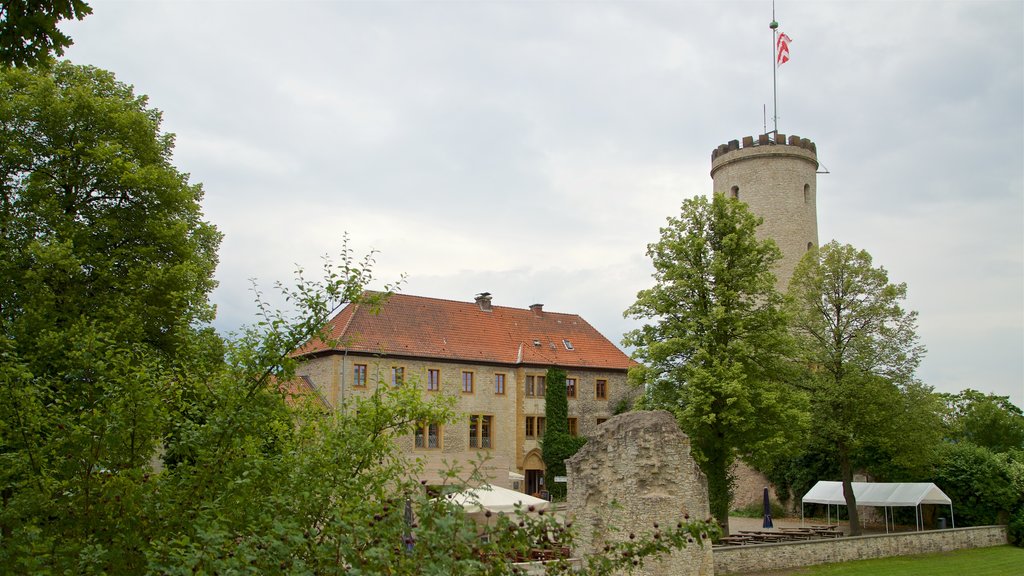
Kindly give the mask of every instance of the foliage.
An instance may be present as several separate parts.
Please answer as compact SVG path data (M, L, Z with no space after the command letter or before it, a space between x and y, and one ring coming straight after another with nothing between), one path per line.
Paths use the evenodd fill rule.
M956 394L943 394L942 398L947 408L945 419L947 438L956 442L967 441L999 453L1014 450L1024 450L1024 413L1005 396L987 395L976 390L968 389Z
M1024 547L1024 506L1019 506L1016 511L1010 519L1008 526L1008 540L1010 544L1019 547Z
M943 445L931 480L953 500L957 526L974 526L995 524L1001 520L1005 523L1007 514L1021 504L1022 494L1019 490L1020 486L1014 486L1011 468L988 449L967 443Z
M44 63L53 55L62 56L65 49L73 44L73 40L57 28L61 20L74 19L81 20L92 12L92 8L83 0L5 0L0 5L0 67L9 66L33 66Z
M851 482L855 466L878 465L920 470L931 460L938 441L938 400L929 388L914 380L914 372L924 352L916 333L916 312L905 312L900 305L906 294L906 284L891 284L884 268L873 266L869 253L833 242L808 253L798 266L790 283L789 304L800 364L807 367L802 384L811 392L814 445L833 447L850 513L851 534L861 533Z
M778 459L763 470L774 488L778 500L788 506L792 503L795 509L799 509L801 497L805 494L821 479L838 477L839 468L831 447L808 443L800 454Z
M635 357L644 365L631 371L630 379L646 389L640 403L644 408L671 410L692 441L694 455L708 479L712 513L727 526L731 489L730 467L738 455L757 465L786 452L805 424L804 398L782 383L787 376L783 359L789 339L772 268L782 256L772 241L759 241L754 234L760 221L740 202L716 194L712 199L698 197L684 201L680 218L668 218L668 225L661 229L661 240L647 247L655 269L655 286L638 293L637 300L624 314L649 323L625 336L624 344L636 347Z
M545 465L545 484L552 497L556 499L564 498L566 494L566 485L554 481L555 476L565 476L567 472L565 461L576 453L587 442L584 437L569 434L566 371L556 368L550 368L546 375L545 404L545 432L541 444L542 455Z
M194 387L208 378L221 362L222 342L204 323L213 313L206 296L212 288L219 233L201 218L201 189L170 164L173 137L160 132L160 113L107 72L62 63L45 70L0 69L0 353L0 486L3 492L0 526L5 539L0 565L18 572L61 566L84 572L97 557L115 558L120 570L139 570L149 519L136 507L153 495L149 464L174 420L173 410L199 393Z
M735 508L729 512L732 517L754 518L762 518L764 508L762 503L752 502L741 508ZM782 503L773 499L770 503L771 514L773 519L785 518L788 514Z
M33 362L56 363L65 350L64 337L95 331L118 342L143 343L169 355L195 335L194 325L211 319L213 312L205 297L216 284L212 278L220 236L213 226L203 221L200 206L203 190L170 164L174 136L160 132L161 113L108 72L63 62L44 72L10 69L0 72L0 217L4 257L0 262L0 289L5 335L22 344L38 343L20 348Z

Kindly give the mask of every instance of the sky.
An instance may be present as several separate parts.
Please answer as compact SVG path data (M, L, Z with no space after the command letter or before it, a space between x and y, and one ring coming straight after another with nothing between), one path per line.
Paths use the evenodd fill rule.
M641 322L622 316L639 291L654 285L646 247L687 197L711 194L710 154L721 143L760 133L771 128L773 54L771 1L408 1L176 2L91 0L93 15L61 26L75 41L66 58L112 71L164 113L163 130L176 134L175 165L205 188L204 213L224 234L212 300L218 307L217 327L225 333L255 321L252 280L269 293L276 281L290 283L297 265L315 275L325 255L339 255L346 235L357 256L375 251L375 289L405 276L402 293L465 301L486 290L499 305L579 314L616 344ZM817 183L819 241L837 240L868 251L893 281L908 284L906 307L919 312L918 333L928 351L917 376L942 393L971 388L1007 396L1024 407L1024 1L777 1L774 15L791 40L790 61L778 69L778 130L814 140L822 170Z

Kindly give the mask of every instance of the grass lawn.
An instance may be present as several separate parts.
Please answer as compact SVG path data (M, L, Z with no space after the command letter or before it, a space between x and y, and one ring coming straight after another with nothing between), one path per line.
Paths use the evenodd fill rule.
M1024 575L1024 548L1005 546L972 549L946 553L886 558L808 567L798 569L760 573L766 576L932 576L1001 576Z

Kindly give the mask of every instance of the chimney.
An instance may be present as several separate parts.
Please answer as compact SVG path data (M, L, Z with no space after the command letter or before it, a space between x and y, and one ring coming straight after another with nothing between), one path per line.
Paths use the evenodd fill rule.
M535 316L539 317L543 317L543 304L532 304L529 308L534 314Z
M488 311L488 312L492 310L491 301L491 294L488 292L483 292L476 295L475 300L478 305L482 311Z

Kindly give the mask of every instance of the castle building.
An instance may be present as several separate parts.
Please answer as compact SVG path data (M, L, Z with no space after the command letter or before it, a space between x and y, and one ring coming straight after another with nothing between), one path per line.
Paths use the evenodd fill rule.
M628 406L630 395L626 379L628 369L636 363L578 315L545 311L540 303L524 308L493 306L490 293L481 293L471 303L399 294L391 295L377 312L362 304L349 304L330 321L327 333L343 345L331 348L315 341L296 351L302 361L297 374L331 409L343 409L350 398L370 395L379 386L417 386L426 395L453 395L462 420L452 424L424 423L415 433L399 441L400 448L426 463L422 479L431 484L439 483L447 462L468 462L485 453L488 458L481 470L492 484L520 489L528 493L542 492L544 467L539 444L545 429L545 376L550 366L566 370L570 433L589 435L616 411Z
M784 292L799 261L807 251L818 246L816 199L816 177L818 166L815 144L808 139L780 134L762 134L756 140L750 136L721 145L713 151L711 173L714 193L726 195L746 203L753 213L763 218L763 224L757 229L758 238L772 238L782 251L783 257L776 271L778 289Z

